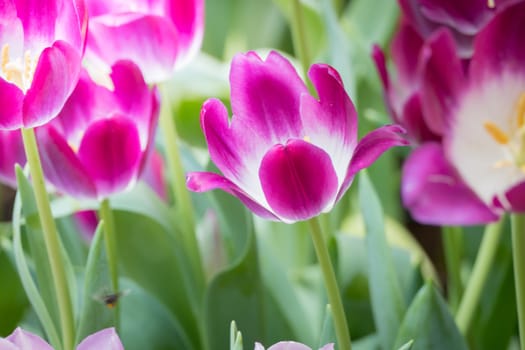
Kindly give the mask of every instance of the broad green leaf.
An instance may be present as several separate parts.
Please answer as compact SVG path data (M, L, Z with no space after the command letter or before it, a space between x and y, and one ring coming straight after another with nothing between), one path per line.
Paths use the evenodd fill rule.
M124 278L121 281L122 288L127 292L119 300L121 315L121 329L120 334L125 350L164 349L197 349L201 348L188 339L179 322L175 316L154 296L132 281Z
M0 279L2 287L0 289L0 337L5 337L12 331L21 320L28 306L28 301L23 289L20 279L8 255L8 252L1 248L0 249Z
M58 320L52 316L49 310L49 304L42 296L33 279L25 253L22 244L22 197L26 198L26 202L32 197L30 186L20 167L16 166L16 171L18 187L18 191L13 210L13 247L18 273L27 296L41 323L51 345L56 349L61 349L61 342L57 328ZM47 264L47 262L41 262Z
M106 306L104 302L103 297L108 294L118 292L111 290L111 282L109 274L109 269L104 247L104 234L102 222L99 222L90 249L84 275L83 302L77 332L76 342L78 343L87 336L94 333L99 330L115 325L115 314L116 308L112 309Z
M172 227L170 232L160 223L148 216L114 209L117 247L121 270L121 276L126 276L131 279L147 292L156 298L170 311L185 334L178 334L178 338L188 338L192 345L190 348L200 348L199 326L198 322L199 298L200 292L191 289L192 283L189 273L188 260L181 248L180 239L176 228Z
M413 339L412 350L439 350L443 349L452 350L464 350L468 349L465 341L456 326L453 318L446 303L438 292L431 283L427 283L420 290L409 307L399 329L396 342L396 349Z
M385 236L384 223L384 217L379 199L365 171L360 173L359 184L359 194L360 204L367 232L366 241L369 272L369 281L374 319L384 349L390 349L395 341L399 325L403 317L406 307L394 266L390 250Z

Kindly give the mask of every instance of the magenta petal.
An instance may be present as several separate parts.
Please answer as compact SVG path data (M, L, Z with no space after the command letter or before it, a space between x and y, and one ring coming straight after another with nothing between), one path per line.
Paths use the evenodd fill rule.
M504 195L504 199L502 198L494 197L493 201L493 205L497 208L507 211L521 213L525 213L525 182L522 182L510 188Z
M97 17L91 20L89 26L88 49L110 66L120 59L130 59L138 65L143 73L147 82L163 81L170 77L175 65L178 49L178 35L174 26L167 18L151 15L140 15L125 13L123 14L113 14Z
M441 144L436 143L427 143L415 150L405 162L403 169L401 194L403 202L415 220L423 223L441 225L471 225L487 223L498 219L497 215L493 212L464 184L450 164L445 158Z
M96 198L96 190L94 184L89 177L86 170L77 157L71 148L58 132L54 128L49 126L36 128L36 134L40 152L40 156L45 176L51 184L53 184L58 190L80 198Z
M403 87L412 89L416 88L417 80L419 77L419 57L423 44L423 40L419 34L405 21L402 21L401 25L392 42L392 59L397 70L400 82Z
M230 73L231 93L231 100L233 115L239 118L239 122L243 123L244 128L251 130L263 140L270 140L274 143L284 142L291 137L299 137L302 131L300 112L300 98L303 93L308 93L306 86L300 78L291 63L278 53L272 51L264 62L255 53L241 54L236 55L233 60Z
M78 153L78 157L87 170L88 174L96 184L98 196L103 197L107 196L117 191L125 189L138 175L138 171L142 154L138 132L134 123L127 118L115 116L107 119L102 119L91 124L87 130L81 143Z
M268 151L263 158L259 170L259 175L263 191L270 206L277 215L286 220L295 221L308 219L321 213L334 199L338 186L336 173L329 155L323 150L303 140L294 139L289 141L286 145L278 144Z
M431 131L436 134L442 135L450 122L448 118L456 104L458 96L465 84L465 80L463 70L460 59L457 57L453 39L449 31L442 30L434 34L425 48L427 55L425 65L423 69L423 74L421 94L421 102L423 113L426 123Z
M387 150L395 146L401 146L410 144L402 135L406 132L403 128L397 125L387 125L372 131L360 140L355 150L345 178L337 197L337 199L341 198L348 188L357 172L369 166Z
M61 1L50 1L27 0L23 1L16 1L17 14L24 26L24 47L39 52L44 48L51 45L55 38L55 22L59 14L57 6Z
M277 221L279 218L254 200L245 192L236 185L226 178L217 174L208 172L192 172L187 174L187 188L192 191L197 192L204 192L217 189L220 189L238 198L255 214L263 218Z
M403 107L403 121L402 126L405 128L410 139L420 143L427 141L437 141L441 139L441 136L436 134L429 129L423 114L421 103L420 95L419 93L415 93L407 99Z
M16 189L16 179L14 165L18 164L23 167L26 162L26 158L21 133L19 130L8 131L0 130L0 182L10 186Z
M177 30L179 39L179 52L177 59L176 66L180 67L195 55L200 48L204 32L204 0L176 0L174 1L168 1L168 5L170 8L168 11Z
M23 124L23 118L22 114L24 95L18 86L10 83L1 78L0 79L0 120L0 128L4 130L10 130L19 129Z
M77 350L123 350L124 348L117 333L116 334L115 328L106 328L91 335L87 337L78 345Z
M63 106L66 100L73 90L78 80L78 76L80 71L80 56L78 52L65 42L57 41L51 47L44 50L41 55L36 68L33 81L26 95L23 108L24 118L23 122L25 127L32 127L39 126L46 123L57 115Z
M53 350L53 348L46 342L43 339L36 335L20 328L17 328L5 339L16 346L15 350L16 349L24 350L28 349L49 350Z
M500 73L505 70L524 72L525 52L525 46L523 40L525 36L525 2L521 1L513 5L508 7L493 18L476 37L474 44L474 54L472 60L470 74L475 79L483 79L487 73Z

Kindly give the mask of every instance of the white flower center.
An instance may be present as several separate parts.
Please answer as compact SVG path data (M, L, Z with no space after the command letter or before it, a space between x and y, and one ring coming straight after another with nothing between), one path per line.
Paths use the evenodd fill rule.
M7 81L16 85L25 93L31 85L36 65L36 59L33 59L29 50L25 52L23 57L18 57L10 58L9 44L4 44L1 49L0 58L0 77Z
M525 93L522 93L519 98L515 108L516 112L511 121L508 131L503 130L502 128L491 121L485 121L483 125L484 125L486 131L496 143L502 146L505 150L506 157L493 164L493 167L497 169L505 167L517 167L525 175Z

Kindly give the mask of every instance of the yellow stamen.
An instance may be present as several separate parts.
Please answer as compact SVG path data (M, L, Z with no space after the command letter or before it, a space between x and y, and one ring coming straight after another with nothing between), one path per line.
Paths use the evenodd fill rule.
M505 145L509 143L509 136L495 124L489 121L487 121L483 124L486 130L494 140L498 143L502 145Z
M493 164L493 168L498 169L504 168L505 167L512 166L515 164L512 161L508 160L502 160Z
M487 6L492 9L493 8L495 8L495 1L493 0L488 0L487 2Z
M8 44L4 44L2 47L1 52L1 71L4 72L6 71L6 66L9 61L9 46Z
M517 107L517 118L518 128L522 129L521 128L525 125L525 93L522 93L522 94L519 99Z
M31 56L29 50L27 50L24 55L25 66L24 69L24 77L26 80L30 80L32 76L33 72L32 61Z

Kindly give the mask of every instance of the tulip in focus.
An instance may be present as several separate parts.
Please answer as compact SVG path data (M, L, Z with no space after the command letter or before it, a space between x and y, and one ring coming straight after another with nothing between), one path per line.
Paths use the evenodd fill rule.
M86 0L89 13L89 32L87 46L86 57L97 65L104 64L109 66L122 59L129 59L136 63L144 74L145 80L149 83L165 81L170 77L174 69L182 65L195 55L199 49L202 41L204 28L204 0L128 0L122 1Z
M41 338L34 334L17 327L7 338L0 338L0 349L5 350L54 350L51 346ZM124 348L114 328L106 328L87 337L77 346L76 350L123 350Z
M357 114L336 70L326 64L313 64L309 71L309 76L318 93L319 100L310 95L306 86L288 60L276 52L271 52L264 61L255 52L235 56L231 68L230 77L233 118L229 121L227 109L217 98L206 101L201 112L201 125L207 141L211 158L223 175L206 172L190 172L187 177L187 185L190 190L200 192L216 189L221 189L237 197L254 213L264 218L290 223L311 218L331 209L347 190L358 171L369 166L385 151L394 146L408 144L400 134L404 131L400 126L385 126L373 131L358 142L357 137Z
M159 113L159 97L155 88L151 89L147 86L138 67L130 61L119 61L112 68L110 88L96 84L84 70L78 85L57 118L51 123L36 130L44 172L48 181L60 191L78 198L93 198L102 199L114 193L124 190L133 184L142 173L148 155L152 148L155 129Z
M39 1L4 0L0 3L0 92L0 129L9 130L39 126L46 123L56 116L75 87L81 67L81 56L83 52L87 19L83 2L70 0Z
M291 341L282 341L271 346L268 350L313 350L307 346L303 344ZM318 350L333 350L334 348L334 343L329 343L331 344L327 344ZM265 350L265 349L260 343L256 343L255 346L254 350Z

